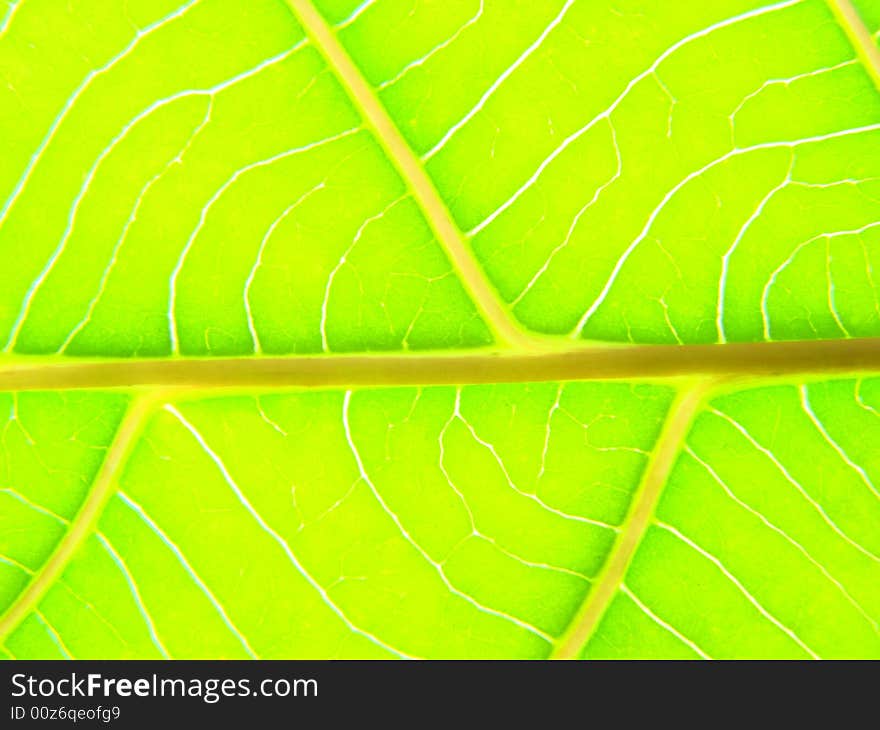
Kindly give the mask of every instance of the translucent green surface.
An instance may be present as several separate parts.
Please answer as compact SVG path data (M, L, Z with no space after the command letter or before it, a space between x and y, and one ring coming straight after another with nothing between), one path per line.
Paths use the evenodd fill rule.
M880 4L874 0L659 2L648 0L84 0L0 0L0 657L115 657L880 658L880 359L875 341L857 343L851 365L798 366L805 350L773 350L781 340L845 347L880 334L880 80ZM778 372L741 365L748 352L780 353ZM618 347L625 368L594 374L589 362ZM698 365L726 346L732 365ZM492 377L512 357L530 368ZM562 381L552 364L573 357ZM450 385L445 363L463 375Z

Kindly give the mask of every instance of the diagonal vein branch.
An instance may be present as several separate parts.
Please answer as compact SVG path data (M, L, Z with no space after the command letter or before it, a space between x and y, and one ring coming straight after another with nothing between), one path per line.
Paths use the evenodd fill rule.
M529 335L521 329L500 299L477 261L463 235L453 220L449 211L419 160L408 144L364 77L349 56L331 29L310 0L287 0L288 4L346 89L350 97L384 149L388 157L412 192L435 235L452 261L466 290L498 340L507 345L522 347L531 341Z
M107 451L103 462L94 480L90 491L66 533L41 569L33 575L32 579L15 601L0 618L0 642L4 641L29 614L38 607L42 599L65 569L80 547L93 532L107 502L114 493L119 469L123 466L139 436L148 417L153 411L157 403L166 393L160 391L138 395L130 405Z
M552 659L576 659L596 628L621 585L624 575L647 528L684 440L706 394L715 381L705 380L681 391L671 408L665 426L656 443L652 458L644 473L621 531L612 548L605 566L566 631L558 641L551 655Z
M870 32L850 0L827 0L829 6L856 51L859 58L878 90L880 90L880 48L876 44Z

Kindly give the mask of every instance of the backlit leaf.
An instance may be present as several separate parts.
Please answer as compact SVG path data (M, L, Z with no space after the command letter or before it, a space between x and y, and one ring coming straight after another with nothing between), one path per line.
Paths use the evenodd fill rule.
M0 648L6 658L224 657L769 658L880 657L880 342L880 125L880 5L874 0L715 0L710 3L584 0L113 0L7 0L0 9Z

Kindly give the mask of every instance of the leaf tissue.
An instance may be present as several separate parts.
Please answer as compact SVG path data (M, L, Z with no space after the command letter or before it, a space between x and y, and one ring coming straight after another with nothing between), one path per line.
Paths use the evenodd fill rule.
M0 14L0 657L17 658L880 658L880 3L875 0L722 0L670 3L649 0L3 0Z

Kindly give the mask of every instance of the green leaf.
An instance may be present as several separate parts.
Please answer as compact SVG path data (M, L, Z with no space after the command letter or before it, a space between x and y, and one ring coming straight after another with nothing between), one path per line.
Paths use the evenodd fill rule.
M124 2L22 0L0 4L0 576L0 650L6 658L221 657L880 658L880 345L880 288L873 277L880 245L880 5L874 0L734 0L661 6L644 0L455 0L407 3L396 0L130 0Z

